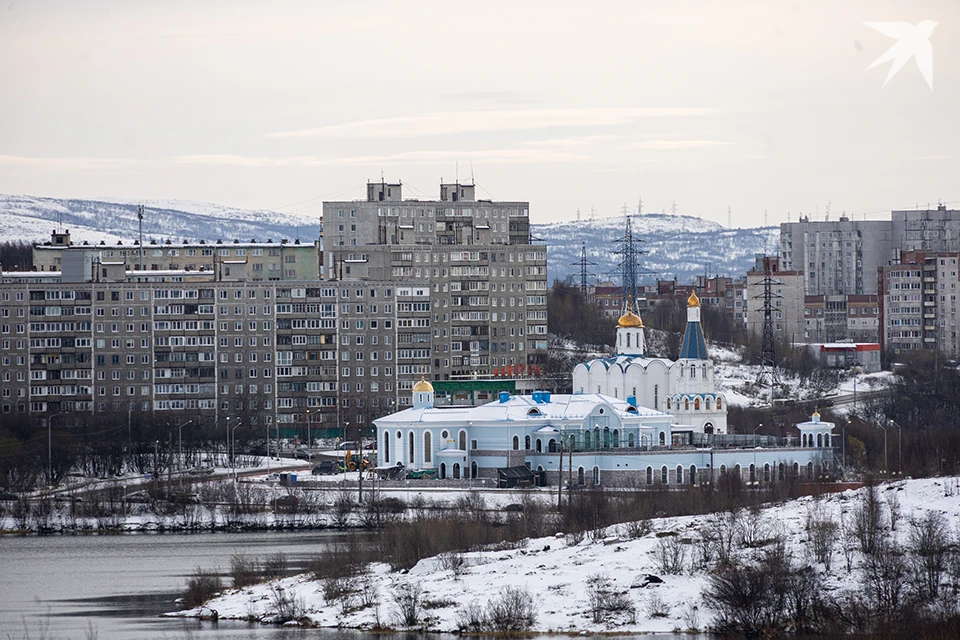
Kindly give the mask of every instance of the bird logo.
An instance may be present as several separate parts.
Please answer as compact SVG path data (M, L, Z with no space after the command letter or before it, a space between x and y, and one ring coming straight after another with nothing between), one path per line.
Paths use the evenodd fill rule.
M895 38L897 42L871 64L867 69L871 69L888 61L893 60L883 86L888 83L912 56L915 60L921 73L931 90L933 89L933 58L930 38L934 29L940 23L928 20L924 20L915 25L904 22L864 22L863 24L891 38Z

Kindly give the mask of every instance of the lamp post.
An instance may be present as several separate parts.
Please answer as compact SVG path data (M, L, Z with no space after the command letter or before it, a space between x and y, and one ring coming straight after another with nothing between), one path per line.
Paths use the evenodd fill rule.
M48 437L48 485L52 485L52 419L59 416L66 415L68 412L60 412L47 417Z
M887 443L887 426L882 424L876 425L883 430L884 434L884 473L886 474L888 470L887 463L888 459L887 452L888 454Z
M180 470L180 479L181 489L183 486L183 464L182 441L182 428L192 423L193 421L192 419L178 426L178 467Z
M232 448L230 458L233 475L234 484L237 479L236 471L235 448L235 430L242 425L242 418L237 418L238 422L235 426L231 428L230 433L230 439L232 443Z
M345 421L343 429L343 438L341 446L345 448L343 453L344 459L344 482L346 482L348 469L347 470L346 453L349 449L346 443L346 439L350 423L349 421Z
M850 370L853 374L853 412L856 416L857 408L857 390L858 376L862 371L862 367L858 365L854 365L850 367Z
M893 426L895 425L898 429L898 475L902 477L902 428L900 424L896 422L891 418L888 422L888 426Z

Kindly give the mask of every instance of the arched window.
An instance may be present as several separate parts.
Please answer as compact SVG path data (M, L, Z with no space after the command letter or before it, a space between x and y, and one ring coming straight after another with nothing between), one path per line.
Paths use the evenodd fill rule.
M454 463L453 468L453 479L460 479L461 477L461 467L460 463Z
M678 465L676 469L676 484L679 484L678 485L683 483L683 467L679 465Z
M631 334L627 333L626 336L626 341L627 345L626 345L629 349L631 346Z
M539 437L536 440L536 452L541 453L542 451L542 441Z
M660 431L659 436L659 445L661 446L665 446L666 442L665 432Z
M705 409L706 411L710 411L712 407L712 401L709 397L705 399Z
M689 469L689 481L691 485L697 485L697 468L695 465L691 465Z
M708 366L704 365L701 370L701 377L704 379L708 378L707 377L707 367Z
M531 448L531 438L529 435L525 436L524 445L524 449L526 450L530 450Z
M799 463L795 462L793 465L793 476L795 477L799 477Z
M699 412L700 408L700 398L698 397L694 399L694 410Z
M722 404L723 402L721 398L717 398L716 401L716 408L718 411L722 410Z
M814 475L814 467L813 462L809 462L807 466L807 476L812 479Z
M631 433L628 434L628 447L630 448L634 448L635 446L635 434L631 432Z
M689 398L684 398L684 411L689 411L690 408L689 403Z
M577 472L578 484L580 486L585 486L585 470L582 466L579 467Z
M785 465L781 462L778 467L778 480L780 481L784 481L786 476Z
M696 376L696 367L695 365L691 365L690 370L690 376L693 380Z
M721 477L726 475L726 472L727 470L725 465L721 465L720 468L720 475Z
M593 469L593 481L594 485L600 485L600 470L598 466L594 466Z
M666 399L666 408L668 411L671 410L671 399L672 398L668 397Z
M763 474L764 478L764 482L770 482L771 480L771 468L769 464L770 463L765 463L764 466L764 472Z
M755 465L751 463L749 467L749 480L751 483L756 482L757 479L756 474L756 470Z
M429 431L424 431L424 454L423 458L425 463L432 463L432 433Z
M613 433L612 440L612 444L614 448L619 448L619 430L614 430Z
M465 451L467 450L467 436L466 431L462 430L459 433L459 449Z
M734 474L738 480L742 480L742 470L741 465L737 464L734 468Z
M548 442L548 451L552 453L556 453L558 450L558 445L556 440L551 438Z
M652 485L653 483L653 468L649 465L646 470L646 484L648 485Z
M665 464L661 469L661 484L666 485L669 481L668 473L668 469Z
M383 444L384 452L384 462L386 463L390 461L390 432L384 432Z
M512 446L513 450L519 450L519 437L515 435L514 437L513 435Z
M708 435L712 435L714 432L714 427L712 423L708 422L704 424L704 433Z
M439 473L439 479L445 479L446 477L446 463L442 463L440 464Z
M610 448L610 437L611 435L609 429L605 428L603 431L603 448Z
M569 450L572 451L576 450L577 442L576 435L572 433L569 437Z
M408 455L409 465L415 465L415 441L414 434L412 431L408 433Z
M476 461L472 461L471 464L471 476L469 477L474 478L474 479L478 477L478 464Z
M822 434L817 434L817 448L822 448L823 444L823 438Z

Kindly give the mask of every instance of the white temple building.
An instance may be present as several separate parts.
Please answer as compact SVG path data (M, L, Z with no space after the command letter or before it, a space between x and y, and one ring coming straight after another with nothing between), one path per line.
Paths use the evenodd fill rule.
M573 372L573 393L593 393L629 401L639 405L672 414L675 420L673 432L682 438L683 433L727 434L727 405L725 396L716 390L714 375L714 364L708 355L700 318L700 301L694 291L687 300L687 323L678 360L650 357L647 352L643 323L639 315L628 309L618 321L616 347L617 355L609 358L594 359L577 365Z

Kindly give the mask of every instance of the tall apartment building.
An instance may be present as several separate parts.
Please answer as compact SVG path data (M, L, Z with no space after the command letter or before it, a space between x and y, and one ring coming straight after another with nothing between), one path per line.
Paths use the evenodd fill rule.
M476 200L474 184L440 184L440 200L403 200L401 183L368 183L366 200L325 202L323 208L321 277L325 283L335 283L342 292L361 293L372 285L394 289L389 321L380 304L380 315L356 301L341 300L340 362L355 362L377 343L392 345L396 354L397 404L409 403L411 386L423 376L433 380L491 377L499 368L512 367L521 374L545 362L547 343L546 300L546 246L530 240L528 202ZM359 392L340 401L353 403L363 398Z
M359 428L409 402L411 385L423 375L435 380L485 378L506 367L521 375L544 363L546 351L546 246L530 242L528 203L475 200L472 185L442 185L440 201L402 200L400 185L370 184L367 201L326 203L322 235L317 243L276 242L227 242L145 245L142 260L139 245L72 245L68 233L55 233L49 244L34 248L35 271L0 273L0 413L44 416L64 411L149 413L153 419L175 421L186 415L217 423L239 417L249 424Z
M781 267L785 270L796 270L805 272L804 290L807 295L877 295L877 269L893 260L897 251L960 251L960 210L950 210L941 204L935 209L908 211L892 211L890 220L854 221L843 215L837 221L811 221L806 217L795 223L781 223L780 251Z
M960 342L958 338L958 298L960 286L958 267L960 252L938 251L903 251L892 263L881 268L879 274L881 323L881 345L895 356L905 351L920 349L934 349L948 358L957 358L960 354Z

